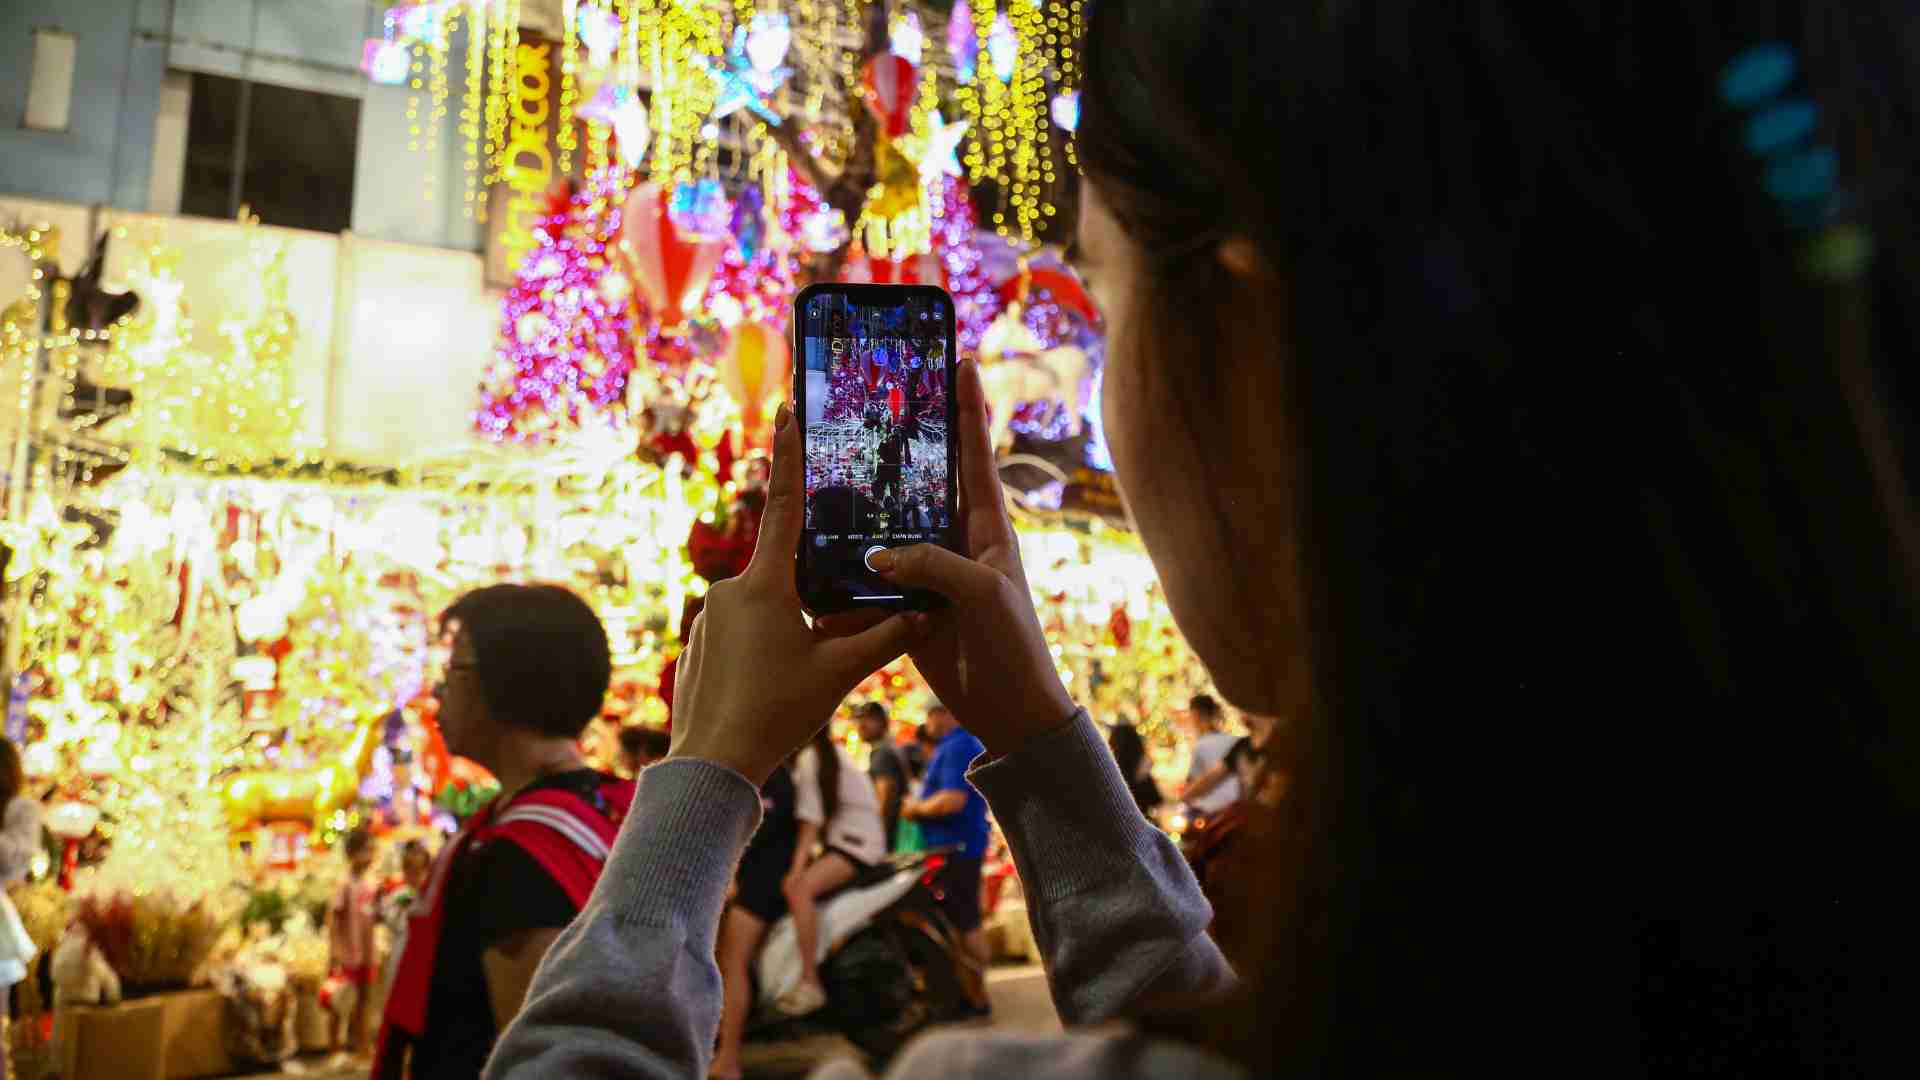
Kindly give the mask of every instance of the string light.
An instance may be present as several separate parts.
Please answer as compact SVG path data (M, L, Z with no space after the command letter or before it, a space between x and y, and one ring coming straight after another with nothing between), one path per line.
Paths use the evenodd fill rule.
M509 30L505 16L507 7L514 0L479 0L491 6L497 5L499 10L487 25L489 73L489 83L485 106L484 183L489 186L500 181L507 156L507 129L510 89L508 78L508 67L511 56Z
M1031 246L1035 238L1037 220L1041 215L1043 181L1052 179L1049 145L1051 121L1046 92L1045 26L1043 10L1032 3L1011 3L1008 18L1018 45L1011 83L1011 111L1013 184L1008 198L1021 239Z
M409 142L408 147L410 152L417 152L421 149L420 142L421 131L420 114L424 47L417 43L409 43L410 66L408 82L409 94L405 117L408 123Z
M558 153L557 173L563 176L571 175L573 158L578 142L574 127L574 113L578 96L576 88L576 60L579 43L579 23L578 0L563 0L562 10L563 32L561 74L561 93L558 114L558 129L555 140Z
M464 140L464 204L463 213L466 218L485 222L486 206L480 184L481 170L480 154L487 36L484 0L472 0L466 23L466 57L460 129Z
M423 188L423 199L428 202L434 201L438 179L441 171L437 157L440 130L447 113L447 99L449 95L448 65L449 37L458 10L450 9L443 13L436 9L431 22L432 36L427 46L429 57L429 84L431 103L425 141L425 151L428 161Z

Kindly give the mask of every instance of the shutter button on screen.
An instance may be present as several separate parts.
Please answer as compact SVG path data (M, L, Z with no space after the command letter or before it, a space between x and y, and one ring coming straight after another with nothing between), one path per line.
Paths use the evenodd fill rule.
M869 571L880 572L872 565L872 558L877 554L887 549L882 545L873 545L867 549L863 555L863 562Z

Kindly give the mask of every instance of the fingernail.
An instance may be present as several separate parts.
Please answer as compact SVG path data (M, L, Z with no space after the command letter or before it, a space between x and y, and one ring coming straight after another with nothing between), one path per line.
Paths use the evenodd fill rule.
M792 416L791 410L787 402L782 402L777 410L774 425L776 433L783 433Z
M875 571L885 573L894 569L897 557L893 550L882 550L873 554L869 559L869 563Z

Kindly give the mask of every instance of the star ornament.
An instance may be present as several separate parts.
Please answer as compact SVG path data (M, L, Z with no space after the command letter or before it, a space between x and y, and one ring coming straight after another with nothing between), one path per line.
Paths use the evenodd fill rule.
M793 73L792 67L780 66L767 71L757 67L749 54L747 28L738 26L723 64L707 63L707 69L718 85L712 117L717 121L745 108L773 126L781 125L782 119L765 100L776 92Z
M937 183L941 176L958 178L964 174L958 158L958 151L970 127L969 120L948 125L936 110L929 117L927 134L923 135L911 135L898 140L903 154L916 163L923 183L930 185Z

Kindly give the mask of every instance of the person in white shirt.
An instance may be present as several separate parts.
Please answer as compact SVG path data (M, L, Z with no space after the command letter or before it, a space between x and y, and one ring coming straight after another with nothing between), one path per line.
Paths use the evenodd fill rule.
M1241 794L1240 782L1225 765L1226 757L1237 740L1234 735L1221 731L1224 717L1218 702L1208 694L1198 694L1191 697L1188 715L1196 730L1184 800L1194 815L1211 816L1238 802Z
M802 980L775 1004L781 1011L794 1016L806 1015L824 1006L828 999L818 973L818 912L814 899L851 881L857 873L885 857L887 846L878 797L869 777L836 745L825 727L795 757L796 817L801 825L792 868L782 885L793 921L802 964Z

